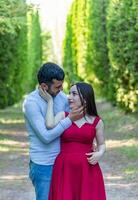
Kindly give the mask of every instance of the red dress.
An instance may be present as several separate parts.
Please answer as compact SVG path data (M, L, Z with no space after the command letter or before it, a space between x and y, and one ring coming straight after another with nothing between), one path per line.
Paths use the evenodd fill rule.
M86 123L80 128L74 123L62 134L61 139L61 152L57 157L55 161L51 183L49 198L49 200L106 200L105 191L102 173L99 164L93 165L89 164L87 160L87 156L84 154L92 151L92 142L95 136L96 132L95 128L100 118L96 117L93 124Z

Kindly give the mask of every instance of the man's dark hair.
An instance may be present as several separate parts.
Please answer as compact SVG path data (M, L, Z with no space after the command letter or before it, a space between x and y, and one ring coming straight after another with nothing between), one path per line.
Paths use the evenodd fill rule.
M63 69L56 64L51 62L46 62L48 63L44 63L41 68L40 68L38 72L37 77L39 84L44 83L48 84L52 83L52 80L55 79L59 81L60 81L64 80L64 76L65 76Z

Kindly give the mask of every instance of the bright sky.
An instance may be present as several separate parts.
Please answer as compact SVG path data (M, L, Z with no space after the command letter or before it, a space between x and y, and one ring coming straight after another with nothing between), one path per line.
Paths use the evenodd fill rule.
M65 31L65 29L66 17L70 7L71 3L74 0L27 0L28 3L31 3L39 5L42 27L43 30L46 29L50 31L51 31L53 42L53 44L56 57L57 55L57 60L60 65L61 61L61 50L62 42Z

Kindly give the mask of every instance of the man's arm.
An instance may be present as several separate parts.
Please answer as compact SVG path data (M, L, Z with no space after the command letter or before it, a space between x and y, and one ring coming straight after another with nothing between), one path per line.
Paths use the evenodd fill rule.
M69 117L67 117L59 122L57 126L52 129L48 130L45 125L45 120L41 112L39 107L36 102L32 100L29 100L24 103L24 114L27 119L29 122L32 128L36 134L43 143L49 143L61 135L72 123L72 122Z

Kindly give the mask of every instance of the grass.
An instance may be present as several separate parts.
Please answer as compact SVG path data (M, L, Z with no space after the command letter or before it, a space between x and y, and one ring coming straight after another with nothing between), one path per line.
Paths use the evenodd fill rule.
M123 147L120 147L118 150L121 154L125 156L127 159L132 160L138 159L138 145L133 145L131 146L127 147L129 146L125 147L127 146Z
M134 159L138 158L138 119L138 115L134 114L126 114L121 110L117 109L116 107L112 107L109 103L103 101L98 103L99 110L100 114L104 121L105 126L106 138L107 143L110 148L116 148L121 154L126 155L127 158L134 158ZM22 111L21 107L21 103L19 103L14 106L7 108L3 110L0 110L0 149L2 149L6 147L6 143L8 144L9 148L10 151L13 145L13 149L18 147L20 146L14 143L18 140L16 138L20 136L15 129L17 128L20 130L24 129L24 120ZM10 146L11 143L11 148Z
M105 155L106 161L111 167L110 172L112 172L112 176L120 176L121 174L122 179L122 183L126 183L129 184L134 183L134 185L136 185L138 181L137 176L138 178L138 115L136 114L126 114L121 110L115 107L112 107L108 105L108 108L105 104L100 111L101 115L104 120L105 128L105 132L107 151Z
M126 114L121 110L120 110L115 107L113 107L109 104L110 105L106 106L106 101L105 103L100 110L100 114L104 121L105 126L107 134L106 133L107 138L113 139L117 139L122 140L128 139L128 140L133 138L134 139L138 140L138 114Z
M26 134L24 124L24 120L22 111L21 107L21 103L18 104L14 106L10 107L9 107L3 110L0 110L0 158L1 162L0 163L0 171L9 165L13 166L12 165L12 160L13 160L22 155L27 155L28 153L28 144L26 140Z
M131 161L131 163L135 163L138 159L138 114L126 114L121 110L115 107L112 107L109 103L101 101L103 102L98 102L98 108L100 115L103 119L105 126L105 135L106 139L107 151L114 152L117 156L118 160L125 163L125 159ZM16 105L0 111L0 155L7 156L7 152L11 155L28 155L28 144L27 142L23 115L21 107L21 103ZM123 172L130 175L138 173L138 168L135 164L132 168L131 164L124 167ZM4 164L0 164L0 168L4 168ZM6 161L5 164L6 166Z
M99 111L100 115L103 119L105 126L105 132L107 151L108 157L107 159L111 159L112 165L114 165L113 162L116 163L117 166L116 171L118 167L120 170L121 168L121 172L125 178L125 179L130 181L135 180L138 175L138 123L138 114L127 114L122 111L122 110L115 107L112 107L109 103L105 102L101 102L100 104L99 102Z

